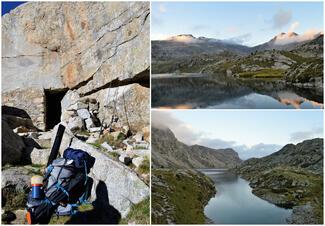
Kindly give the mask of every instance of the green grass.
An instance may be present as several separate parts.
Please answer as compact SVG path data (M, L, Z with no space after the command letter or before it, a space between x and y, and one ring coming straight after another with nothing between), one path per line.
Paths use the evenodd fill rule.
M150 224L150 198L146 198L146 199L139 203L132 206L130 211L126 217L120 220L122 221L118 222L121 224L126 224L130 223L135 224Z
M268 194L280 198L285 203L290 203L294 206L304 205L310 202L314 209L314 213L316 217L319 221L319 223L323 223L323 180L322 176L314 174L305 170L295 168L291 168L277 167L266 173L261 173L254 177L260 180L265 182L265 187L258 187L253 190L255 194L260 195ZM280 185L275 188L270 188L269 185L273 182L278 182ZM297 191L304 191L297 197ZM302 184L307 183L309 184L306 186L302 186ZM293 185L292 182L298 183L297 185Z
M141 174L145 174L150 172L150 162L148 158L146 157L145 156L144 160L140 166L138 167L137 171Z
M86 130L82 130L78 132L77 135L81 135L90 136L90 132Z
M239 78L282 78L284 75L284 70L280 69L265 68L260 70L248 72L242 72L238 74Z
M116 139L110 134L106 134L102 136L94 143L92 145L96 147L101 148L101 144L105 142L106 142L111 146L117 148L121 147L122 145L123 139L124 141L126 137L125 136L123 133L119 133Z
M305 62L308 62L308 59L301 56L297 54L295 54L289 51L282 51L281 54L284 55L284 56L289 58L296 62L296 63L301 64Z
M5 204L2 208L7 211L13 211L19 209L24 209L26 205L27 199L27 193L26 193L23 191L17 191L13 188L7 187L3 189L2 190L2 203L6 203Z
M163 208L166 208L165 200L160 197L167 197L168 202L167 207L171 208L175 209L169 213L176 222L178 224L205 224L205 218L203 208L214 193L215 192L213 183L203 175L187 171L187 174L180 174L179 171L171 170L156 170L152 170L152 174L168 184L169 189L163 186L156 186L153 182L152 187L152 211L159 211ZM167 216L165 214L162 216L153 216L152 220L154 224L164 224L168 223L166 220Z

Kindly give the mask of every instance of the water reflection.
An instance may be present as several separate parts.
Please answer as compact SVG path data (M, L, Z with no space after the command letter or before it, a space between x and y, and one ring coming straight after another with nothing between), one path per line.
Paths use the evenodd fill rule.
M173 75L165 74L162 76L153 75L152 84L152 104L154 108L173 109L206 108L240 108L245 109L249 108L264 109L294 109L303 108L307 109L324 108L322 94L312 90L299 89L291 87L287 87L284 83L278 80L260 80L254 79L238 80L222 76L212 76L202 75L200 78L199 74L191 75Z
M216 196L210 200L208 204L205 208L205 215L215 223L218 224L286 224L286 219L290 217L292 210L278 207L257 197L253 194L248 182L234 174L224 170L212 169L208 170L199 170L209 176L215 183L217 191Z

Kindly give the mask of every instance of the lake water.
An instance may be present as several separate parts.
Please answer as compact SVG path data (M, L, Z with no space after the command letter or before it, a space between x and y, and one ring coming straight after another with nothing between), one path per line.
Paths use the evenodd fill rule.
M235 108L248 109L296 109L300 108L307 109L320 109L324 108L323 101L323 95L318 91L311 89L299 89L287 86L282 82L274 80L266 80L250 79L241 80L225 77L216 77L198 74L188 75L179 75L163 74L161 75L152 75L152 106L155 108L168 108L172 109L197 108L231 109Z
M291 215L292 211L291 209L286 209L278 207L266 201L259 198L253 194L248 182L234 174L225 170L215 169L205 169L200 171L210 177L215 183L217 191L215 197L211 198L208 204L205 208L205 215L216 224L287 224L286 219Z

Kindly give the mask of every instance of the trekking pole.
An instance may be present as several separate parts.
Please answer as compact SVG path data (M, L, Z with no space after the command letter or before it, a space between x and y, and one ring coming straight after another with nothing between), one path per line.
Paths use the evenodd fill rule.
M57 131L56 135L55 140L51 149L51 150L47 165L48 167L52 162L52 161L56 159L58 154L62 139L65 129L65 127L61 124L60 124Z

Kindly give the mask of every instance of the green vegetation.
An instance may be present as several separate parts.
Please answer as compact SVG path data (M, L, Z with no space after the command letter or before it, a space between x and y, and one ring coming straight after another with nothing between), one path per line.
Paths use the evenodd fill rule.
M23 191L18 191L11 187L7 187L2 189L2 204L4 204L1 208L7 211L13 211L19 209L24 209L26 205L27 200L27 196L25 192Z
M239 78L282 78L284 74L284 70L280 69L265 68L260 70L247 72L242 72L238 74Z
M308 62L308 58L305 58L301 56L290 51L281 51L281 54L284 55L284 56L289 58L296 62L297 64L301 64L305 62Z
M78 132L77 135L81 135L90 136L90 132L86 130L82 130Z
M92 145L98 148L101 148L101 144L105 142L106 142L111 146L117 148L121 147L123 140L127 139L123 133L119 133L115 140L114 136L108 133L108 134L103 135L94 143L92 143Z
M130 224L128 223L135 224L150 224L150 199L148 198L141 202L132 206L130 211L126 217L122 219L121 218L120 224Z
M278 167L269 171L260 173L253 178L258 178L258 183L254 185L253 193L263 198L264 197L268 200L280 206L290 207L303 205L310 203L314 209L314 218L318 219L319 224L323 222L323 179L321 175L317 175L306 170L296 168L282 167Z
M152 175L160 181L162 182L158 186L153 179L152 188L152 212L162 212L162 209L169 209L169 213L157 214L153 214L152 220L154 224L167 224L169 219L177 224L204 224L206 219L205 218L203 209L209 200L215 193L215 188L213 183L209 178L202 174L191 170L160 170L156 169L152 171ZM166 184L166 186L162 186L161 184Z
M150 162L148 158L146 157L145 157L143 162L142 163L138 168L138 172L141 174L146 174L150 172Z

